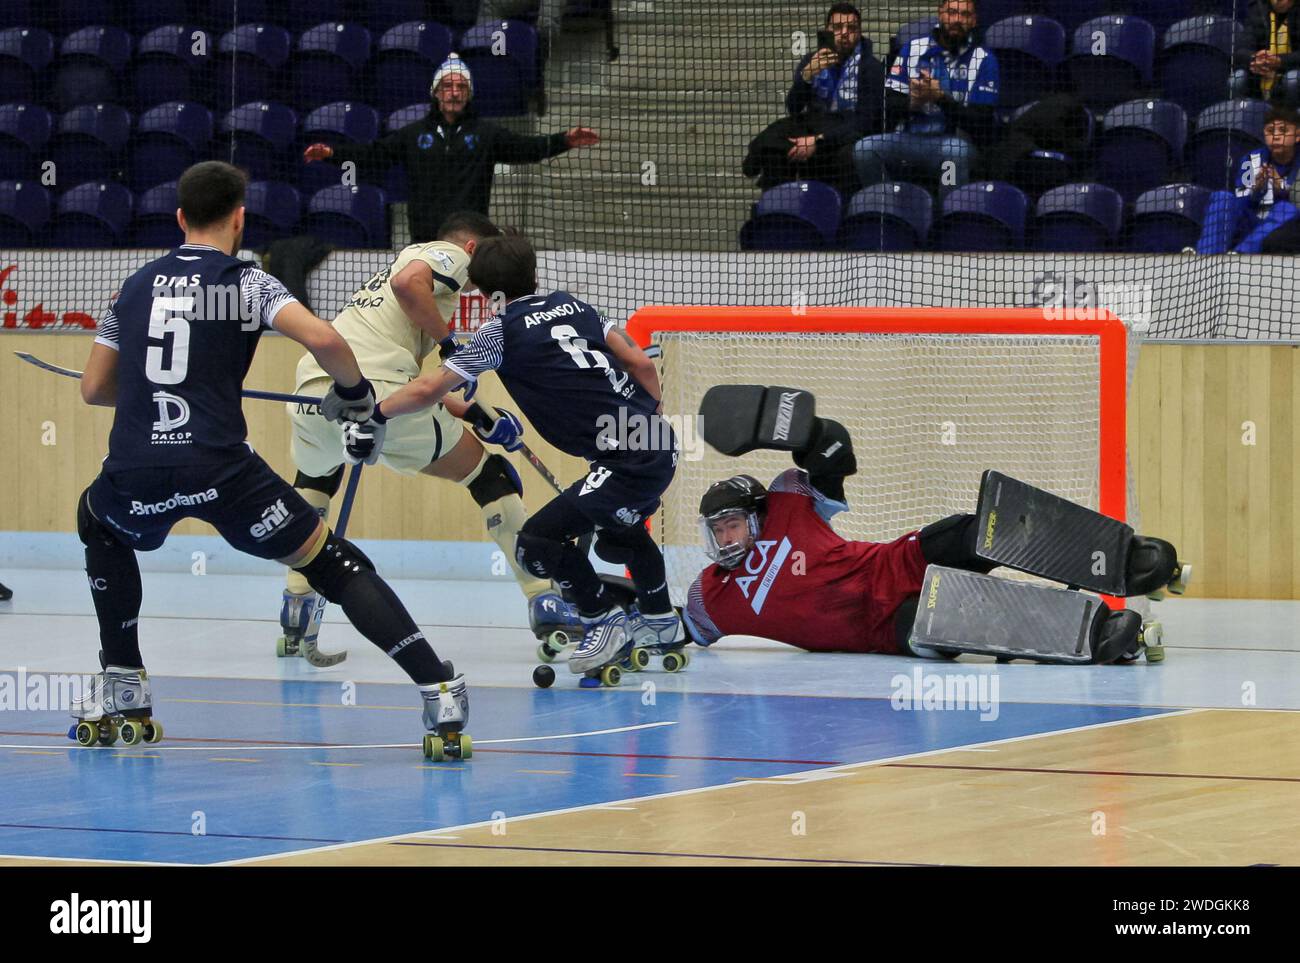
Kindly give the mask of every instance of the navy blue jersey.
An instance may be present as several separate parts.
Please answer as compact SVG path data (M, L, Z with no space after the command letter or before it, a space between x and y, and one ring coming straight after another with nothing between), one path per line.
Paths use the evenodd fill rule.
M185 245L141 268L127 280L106 316L99 323L96 341L118 351L116 410L105 467L109 470L157 466L178 466L219 462L240 451L245 452L246 426L241 407L241 389L261 334L284 305L296 300L279 281L250 264L206 245Z
M615 326L592 307L563 291L545 295L532 295L512 300L501 315L481 326L465 348L445 363L446 367L471 380L488 370L496 370L510 396L544 439L563 452L595 461L619 457L619 452L672 450L676 441L667 423L654 414L659 404L624 368L608 347L605 335Z

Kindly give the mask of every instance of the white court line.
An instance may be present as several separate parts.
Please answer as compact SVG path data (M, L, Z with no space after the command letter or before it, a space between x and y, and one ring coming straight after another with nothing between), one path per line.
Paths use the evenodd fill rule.
M962 749L1003 745L1043 738L1199 713L1210 710L1199 709L1180 710L1024 735L961 746L929 750L855 763L851 763L787 774L791 777L806 776L865 768L942 754ZM336 851L381 843L432 838L434 834L445 834L488 826L501 825L502 820L490 819L477 822L430 830L423 833L409 833L253 857L243 858L204 865L223 866L250 865L276 859L330 851ZM521 822L545 817L612 807L620 804L635 803L730 789L735 787L759 784L754 781L743 781L632 797L603 804L587 804L507 818L503 822Z
M264 746L248 745L168 746L155 744L147 751L186 751L197 752L220 751L329 751L379 749L421 749L421 743L397 744L331 745L327 746L307 745ZM474 739L475 747L492 745L539 741L568 739L621 733L677 725L677 721L670 720L652 723L572 733L497 739ZM51 744L43 745L0 744L0 749L49 749Z

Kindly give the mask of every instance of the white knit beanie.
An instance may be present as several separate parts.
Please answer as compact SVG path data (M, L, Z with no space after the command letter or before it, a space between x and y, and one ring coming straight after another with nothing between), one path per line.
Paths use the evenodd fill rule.
M473 82L472 75L468 67L461 59L458 54L453 52L448 57L439 67L435 73L430 88L430 96L432 100L437 87L443 78L451 74L459 74L464 77L470 89L470 96L473 97Z

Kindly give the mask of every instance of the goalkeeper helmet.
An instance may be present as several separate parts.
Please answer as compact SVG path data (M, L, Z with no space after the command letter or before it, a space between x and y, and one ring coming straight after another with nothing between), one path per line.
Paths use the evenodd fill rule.
M713 484L706 492L700 503L700 526L705 552L710 559L727 569L736 569L748 553L759 534L762 514L766 506L767 492L763 485L750 475L739 475ZM743 519L745 535L728 536L726 532L727 522ZM719 532L724 543L719 544Z

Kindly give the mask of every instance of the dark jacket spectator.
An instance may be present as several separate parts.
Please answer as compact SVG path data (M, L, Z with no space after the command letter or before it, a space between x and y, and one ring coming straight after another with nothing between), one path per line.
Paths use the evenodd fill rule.
M1251 0L1246 23L1239 37L1235 54L1235 59L1239 67L1234 93L1243 96L1271 96L1276 84L1286 72L1300 68L1300 3L1295 0ZM1278 28L1285 28L1286 38L1278 37Z

